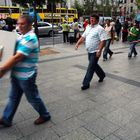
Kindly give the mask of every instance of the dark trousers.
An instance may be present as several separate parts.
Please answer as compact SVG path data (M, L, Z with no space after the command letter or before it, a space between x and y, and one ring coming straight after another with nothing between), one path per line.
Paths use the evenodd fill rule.
M127 40L128 32L122 32L122 42L128 41Z
M94 71L101 80L105 75L104 71L102 69L98 64L98 62L99 58L96 57L96 53L88 53L88 57L89 63L85 77L83 81L83 85L86 86L90 84L90 82L92 79L94 73Z
M63 41L64 43L68 42L68 31L63 31Z
M110 47L111 39L107 39L109 40L106 40L106 44L104 48L103 57L105 59L107 59L107 54L111 55L110 56L114 53L110 50Z

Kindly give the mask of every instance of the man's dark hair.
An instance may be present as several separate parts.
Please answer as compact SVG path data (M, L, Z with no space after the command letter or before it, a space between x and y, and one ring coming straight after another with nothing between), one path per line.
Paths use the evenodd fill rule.
M22 18L26 19L27 23L31 25L32 25L33 21L33 18L31 16L27 15L21 15L20 18Z
M99 16L96 14L92 14L91 17L94 17L98 22L99 20Z

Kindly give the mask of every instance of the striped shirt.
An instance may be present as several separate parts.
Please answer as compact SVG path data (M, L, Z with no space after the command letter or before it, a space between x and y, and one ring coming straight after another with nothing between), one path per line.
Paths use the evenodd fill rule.
M39 53L38 40L34 32L32 30L30 31L24 35L20 35L18 39L17 40L15 51L18 53L20 53L24 55L25 57L12 68L12 76L13 76L20 80L26 80L33 76L33 75L36 71L37 69L38 55Z
M88 52L89 53L93 53L97 51L98 46L100 42L101 41L106 40L106 36L104 28L98 24L97 24L93 26L90 26L92 25L87 26L85 31L82 36L83 37L85 38L85 42L86 48Z

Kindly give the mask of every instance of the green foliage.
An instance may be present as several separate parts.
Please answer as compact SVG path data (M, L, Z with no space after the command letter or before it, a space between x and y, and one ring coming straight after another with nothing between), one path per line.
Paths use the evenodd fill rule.
M78 16L82 16L84 12L82 4L81 6L78 0L75 0L74 3L75 4L71 7L77 9L78 13Z
M135 0L135 4L137 5L137 9L140 10L140 0Z

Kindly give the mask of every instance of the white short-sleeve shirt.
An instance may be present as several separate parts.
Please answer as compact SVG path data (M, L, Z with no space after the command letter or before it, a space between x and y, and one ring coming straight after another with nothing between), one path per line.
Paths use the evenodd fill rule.
M101 41L106 40L106 34L104 28L98 24L97 24L93 26L91 25L87 26L85 31L82 35L82 37L86 38L85 39L85 42L86 48L89 53L93 53L97 51L98 46Z

